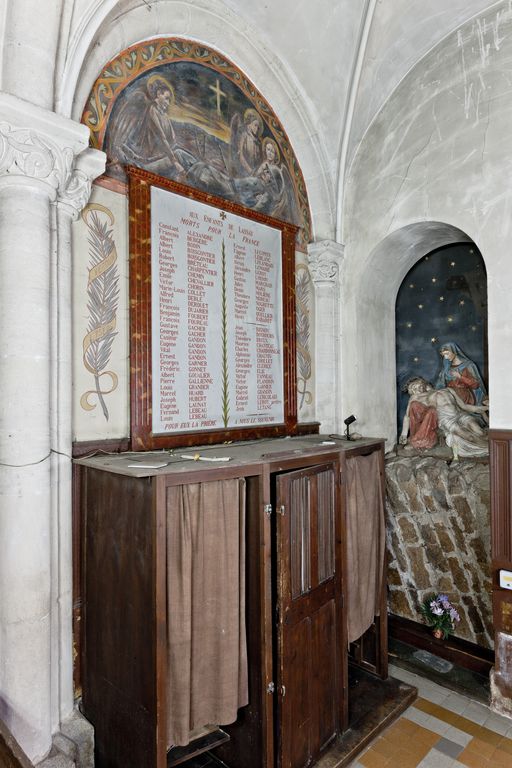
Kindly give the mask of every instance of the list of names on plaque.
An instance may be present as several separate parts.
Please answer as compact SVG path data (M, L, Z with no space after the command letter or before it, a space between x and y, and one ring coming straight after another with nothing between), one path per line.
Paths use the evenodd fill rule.
M154 434L277 424L284 423L282 312L281 234L279 230L154 186L151 190L152 326L152 430Z

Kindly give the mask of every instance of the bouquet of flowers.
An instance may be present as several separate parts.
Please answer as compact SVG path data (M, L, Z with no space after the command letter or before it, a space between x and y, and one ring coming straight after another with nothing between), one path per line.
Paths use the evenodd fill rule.
M460 621L460 617L457 611L452 605L446 595L432 593L425 599L420 608L420 610L427 623L432 627L434 636L440 639L446 639L454 629L454 624Z

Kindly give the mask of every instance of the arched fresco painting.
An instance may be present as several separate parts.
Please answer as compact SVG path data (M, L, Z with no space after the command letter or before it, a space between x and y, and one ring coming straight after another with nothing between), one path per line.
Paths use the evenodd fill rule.
M92 145L106 151L108 159L106 175L124 181L124 164L134 165L233 201L282 220L293 222L300 227L297 243L299 249L304 250L310 238L310 218L308 201L303 177L285 132L268 103L237 67L216 52L199 44L178 39L160 39L140 43L121 53L105 67L94 86L83 113L83 122L90 128Z

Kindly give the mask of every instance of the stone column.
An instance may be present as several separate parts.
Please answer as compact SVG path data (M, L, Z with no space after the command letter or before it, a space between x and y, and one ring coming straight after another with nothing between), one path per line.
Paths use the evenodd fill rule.
M57 565L52 558L50 405L51 399L50 287L52 202L69 186L75 157L88 145L88 132L85 127L4 93L0 97L0 291L0 376L2 383L0 412L0 715L31 760L35 762L43 758L51 747L52 725L51 583L53 570Z
M344 246L334 241L324 240L308 245L308 264L315 291L315 351L316 401L316 418L321 424L321 432L341 432L340 371L340 273L343 260Z
M55 215L56 223L51 259L51 391L50 396L51 428L51 478L52 562L56 567L52 568L52 728L58 727L72 712L74 703L73 686L72 601L72 491L71 487L72 421L72 273L71 226L89 200L92 182L105 169L105 154L96 150L86 149L78 156L66 188L59 191Z

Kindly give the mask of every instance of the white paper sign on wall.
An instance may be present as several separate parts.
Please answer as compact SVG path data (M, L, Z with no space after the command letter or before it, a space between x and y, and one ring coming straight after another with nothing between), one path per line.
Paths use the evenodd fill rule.
M510 590L512 590L512 571L504 570L500 570L499 575L499 583L500 587Z

